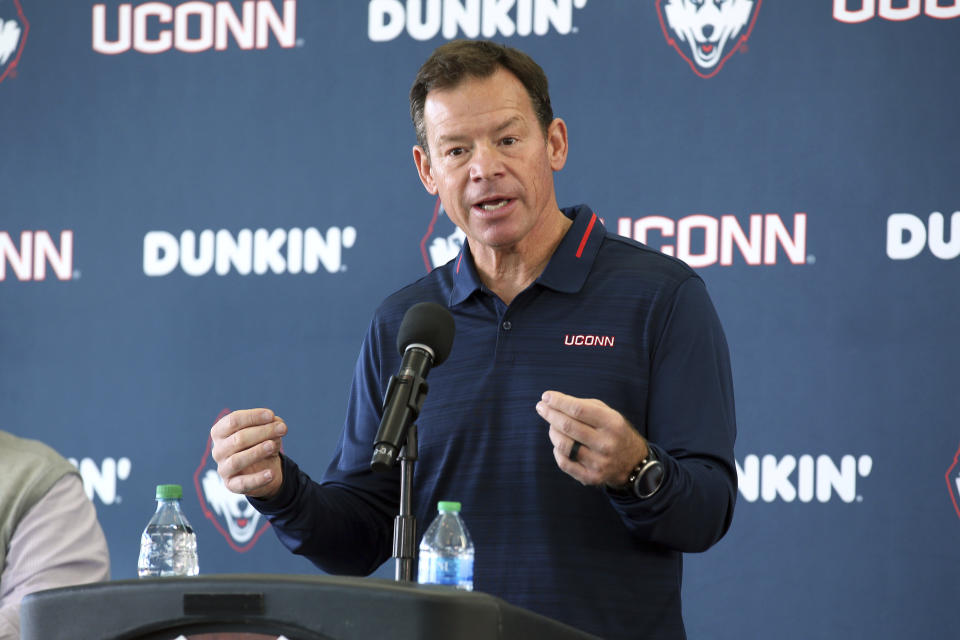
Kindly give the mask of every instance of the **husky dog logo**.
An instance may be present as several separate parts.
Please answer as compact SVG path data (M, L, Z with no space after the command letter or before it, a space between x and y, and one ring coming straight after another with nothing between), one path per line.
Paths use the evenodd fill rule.
M731 55L747 42L756 20L757 14L762 0L657 0L657 9L662 29L667 40L690 65L694 72L701 77L710 78L717 74Z
M439 198L437 198L432 217L426 233L420 243L421 251L427 271L443 265L458 256L466 240L466 234L451 221L444 210Z
M0 83L14 71L18 63L26 41L29 30L29 24L25 16L19 0L0 0Z
M211 455L212 439L208 436L206 448L202 459L194 475L195 487L204 515L213 522L217 530L224 536L231 548L240 553L250 550L269 525L243 495L235 494L228 490L216 470L216 464ZM217 420L230 412L227 408L218 415Z
M958 517L960 517L960 465L958 465L958 459L960 459L960 449L959 447L953 458L951 466L947 470L945 477L947 486L954 509Z

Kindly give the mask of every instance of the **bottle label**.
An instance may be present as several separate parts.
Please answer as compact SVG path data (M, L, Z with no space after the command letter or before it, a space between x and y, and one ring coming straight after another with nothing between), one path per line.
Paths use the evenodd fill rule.
M421 553L418 581L422 583L432 584L451 585L463 589L472 589L473 577L473 562L472 557L441 556Z

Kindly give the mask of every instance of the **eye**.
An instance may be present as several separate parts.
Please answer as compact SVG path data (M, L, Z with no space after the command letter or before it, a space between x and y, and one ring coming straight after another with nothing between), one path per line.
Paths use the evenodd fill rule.
M519 141L516 137L508 136L501 139L501 144L506 146L510 146L515 144Z
M450 148L446 153L446 155L451 157L455 157L459 156L463 154L465 150L461 147Z

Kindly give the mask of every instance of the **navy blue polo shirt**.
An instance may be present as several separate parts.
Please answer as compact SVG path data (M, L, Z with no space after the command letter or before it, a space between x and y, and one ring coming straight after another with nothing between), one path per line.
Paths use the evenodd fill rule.
M283 543L330 573L369 574L390 557L399 496L399 464L393 473L373 473L369 466L386 386L401 364L395 337L406 310L415 303L432 300L451 309L457 333L448 360L428 374L429 391L418 420L419 452L413 494L419 536L433 519L439 500L458 500L476 548L474 588L606 638L684 638L680 601L682 552L703 551L720 539L730 525L736 493L734 405L728 351L721 326L700 277L680 261L607 231L589 207L563 210L574 221L541 276L507 306L480 282L467 244L457 258L390 296L376 312L357 363L345 426L337 452L320 484L311 480L285 457L282 493L270 502L252 501L268 516ZM547 425L534 409L545 389L601 400L622 413L651 444L667 469L662 489L647 501L620 496L601 488L585 487L556 467Z

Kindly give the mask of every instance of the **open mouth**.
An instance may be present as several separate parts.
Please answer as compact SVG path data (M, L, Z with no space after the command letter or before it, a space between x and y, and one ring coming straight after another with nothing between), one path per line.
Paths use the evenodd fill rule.
M711 43L703 43L699 45L701 51L705 56L709 56L713 52L715 45Z
M500 210L512 202L512 199L496 197L478 202L473 206L487 212L495 212Z

